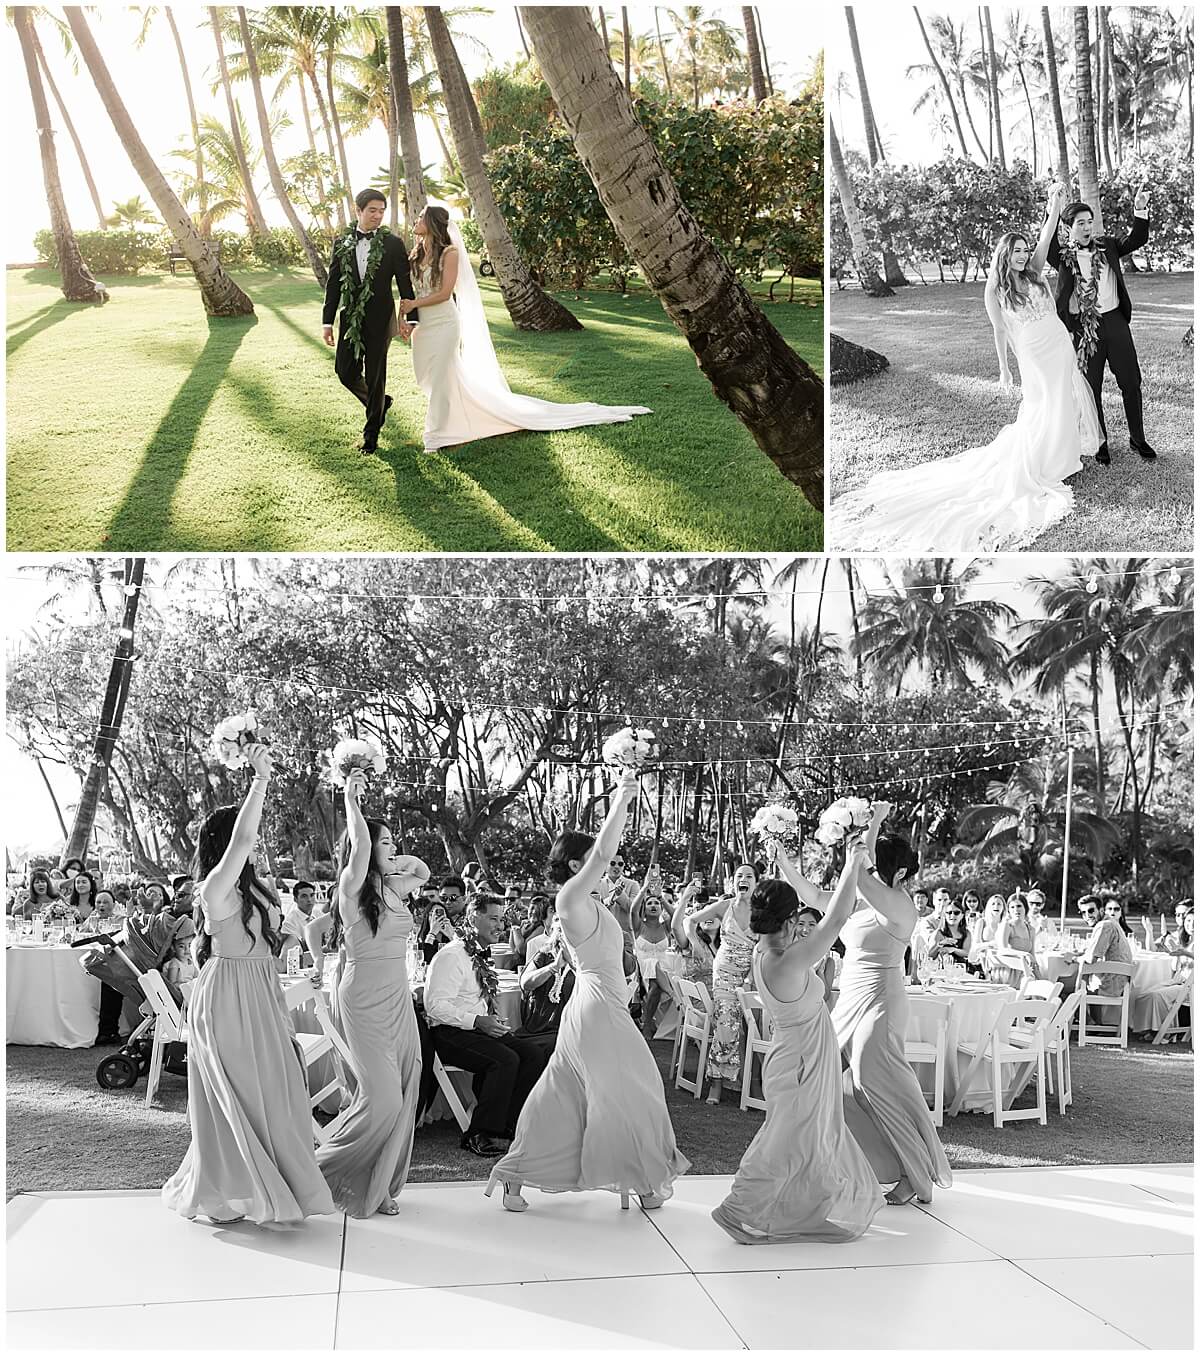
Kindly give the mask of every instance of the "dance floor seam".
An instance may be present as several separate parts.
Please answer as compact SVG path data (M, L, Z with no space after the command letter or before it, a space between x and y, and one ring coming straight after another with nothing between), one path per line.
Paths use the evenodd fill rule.
M1192 1349L1191 1164L1103 1168L965 1170L928 1207L882 1209L867 1235L852 1243L744 1247L727 1238L709 1215L730 1189L728 1176L684 1177L661 1211L615 1210L609 1194L551 1195L529 1190L529 1211L516 1217L481 1196L482 1183L409 1184L398 1217L321 1217L290 1233L188 1222L164 1209L157 1192L47 1192L15 1197L8 1205L8 1346L14 1349L393 1349L397 1332L411 1348L764 1350L786 1348L933 1350L996 1345L991 1328L976 1321L1000 1293L1023 1320L1005 1335L1008 1349ZM137 1258L130 1268L77 1273L65 1305L56 1267L68 1242L75 1255Z

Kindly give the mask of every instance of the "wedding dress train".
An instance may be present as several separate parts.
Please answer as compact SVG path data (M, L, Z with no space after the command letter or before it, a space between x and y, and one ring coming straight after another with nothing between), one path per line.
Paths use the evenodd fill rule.
M882 473L836 499L830 508L829 550L898 550L954 555L1024 546L1073 511L1075 495L1063 482L1082 468L1082 455L1096 453L1103 440L1092 392L1078 366L1070 336L1058 316L1048 289L1037 287L1024 307L1004 310L1010 345L1017 355L1022 381L1021 407L1015 421L1003 428L990 444L910 468Z
M607 406L591 403L560 404L512 392L496 358L474 273L459 232L452 226L449 234L459 253L459 273L453 300L419 307L419 322L412 336L414 375L427 400L423 449L430 451L520 430L546 431L629 421L635 416L653 412L643 406ZM417 292L433 290L427 269L413 272Z

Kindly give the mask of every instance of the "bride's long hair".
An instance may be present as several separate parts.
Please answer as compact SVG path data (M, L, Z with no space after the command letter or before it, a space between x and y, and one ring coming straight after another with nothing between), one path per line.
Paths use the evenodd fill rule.
M1001 304L1013 310L1027 303L1027 298L1018 291L1011 267L1012 256L1018 240L1030 248L1029 238L1021 232L1006 232L997 242L989 270L989 279L996 288ZM1032 252L1025 267L1019 276L1025 279L1031 289L1045 286L1042 279L1032 266Z
M430 285L435 290L440 286L444 251L452 244L449 233L449 213L445 208L432 204L427 204L422 214L428 231L427 235L419 239L410 256L410 263L415 268L421 268L428 259L430 270Z

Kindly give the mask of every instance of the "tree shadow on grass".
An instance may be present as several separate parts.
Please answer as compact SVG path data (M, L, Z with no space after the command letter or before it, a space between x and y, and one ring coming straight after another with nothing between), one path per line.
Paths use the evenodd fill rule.
M208 337L189 374L145 446L143 457L106 529L102 542L107 548L118 549L135 546L161 550L168 532L173 495L185 472L198 430L248 331L258 323L255 316L208 320Z
M44 308L10 327L6 337L6 356L11 359L25 343L84 308L96 309L95 303L71 302L64 298Z

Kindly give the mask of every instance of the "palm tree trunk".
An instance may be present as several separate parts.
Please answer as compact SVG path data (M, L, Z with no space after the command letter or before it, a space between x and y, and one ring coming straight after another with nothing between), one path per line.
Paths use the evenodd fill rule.
M321 222L327 232L332 230L332 224L327 205L327 195L322 174L319 167L319 154L317 148L306 90L301 75L298 84L303 119L310 151L313 159L318 196L323 205L320 211Z
M307 71L316 101L330 160L335 167L335 177L337 173L336 168L339 162L335 146L331 124L323 93L314 67ZM345 206L345 193L338 195L335 203L339 230L347 224Z
M64 12L81 54L126 153L192 269L198 283L205 308L209 315L225 317L251 315L255 311L249 298L226 273L209 244L199 235L191 218L171 188L141 138L117 90L80 7L65 7Z
M603 44L606 56L609 54L610 50L605 11L603 6L598 7Z
M988 71L995 122L995 142L997 155L1001 170L1006 172L1006 163L1002 128L998 76L998 66L993 32L990 6L985 6L983 10L986 30Z
M1026 78L1024 74L1023 63L1018 56L1016 64L1019 76L1027 103L1027 107L1030 119L1031 135L1032 174L1036 180L1038 169L1037 146L1037 125L1035 112Z
M164 11L176 47L189 113L196 159L196 171L199 208L202 222L207 224L208 206L208 190L204 175L204 163L194 96L182 41L170 6L165 6ZM208 235L210 228L202 228L202 234Z
M92 833L97 810L119 732L132 668L133 636L140 599L145 559L138 557L125 561L125 587L134 590L126 596L121 629L109 676L91 758L80 795L71 831L63 852L63 861L73 857L83 858ZM87 64L91 65L85 46L76 30L74 7L68 7L66 13Z
M621 6L623 48L624 84L627 96L631 96L631 80L630 37L628 11L627 6Z
M617 232L671 318L692 347L717 396L731 408L783 474L796 483L815 506L823 504L823 384L786 343L744 290L718 250L707 241L680 199L673 180L636 117L584 7L523 7L523 19L538 61L582 161Z
M530 59L530 53L526 39L522 22L521 21L519 10L514 8L518 29L519 35L526 60Z
M970 158L962 126L949 82L930 42L919 11L915 5L913 7L925 46L942 87L945 98L950 109L964 160Z
M1105 770L1100 711L1100 670L1098 653L1093 652L1090 658L1090 689L1093 724L1093 735L1096 770L1096 811L1098 815L1104 816L1106 799L1105 788Z
M872 297L883 297L895 295L893 289L880 277L871 257L862 222L834 126L829 124L829 147L830 161L834 172L835 186L850 235L852 254L856 272L865 294Z
M35 764L51 800L55 815L59 825L62 837L66 840L68 832L60 804L46 773L41 759L35 759Z
M328 278L326 265L289 199L274 149L269 118L261 82L257 55L245 8L240 5L237 9L242 42L257 113L263 154L274 194L306 256L319 286L325 288Z
M32 25L31 30L34 47L40 67L71 139L96 213L99 229L106 229L106 217L90 167L72 119L59 90L45 56L36 26Z
M463 178L508 312L518 330L535 331L573 330L583 328L575 317L535 282L515 246L484 169L482 138L477 139L468 107L474 103L469 86L461 79L453 43L440 8L424 7L424 12ZM526 12L523 16L537 50Z
M849 605L851 617L853 641L852 650L855 661L856 683L860 705L864 692L864 671L863 660L859 645L860 633L857 604L857 581L854 563L850 558L843 557L842 563L847 580Z
M865 76L865 70L862 60L853 8L847 4L844 9L850 40L852 54L859 91L861 111L862 111L869 165L873 168L883 157L882 147L878 140L872 104Z
M1141 799L1131 725L1122 700L1122 685L1118 676L1114 674L1115 703L1127 757L1127 765L1132 791L1130 846L1130 859L1131 873L1135 886L1138 878L1141 854Z
M445 30L448 44L448 61L457 80L461 94L463 106L468 115L471 128L481 162L488 152L486 137L470 83L447 26Z
M1097 38L1096 43L1098 76L1096 88L1099 117L1098 137L1106 173L1111 175L1113 166L1110 148L1110 103L1108 95L1110 74L1106 48L1103 38L1103 27L1097 10Z
M1078 123L1079 161L1080 198L1093 209L1097 234L1102 233L1103 225L1099 191L1095 144L1095 117L1091 76L1090 45L1088 14L1086 7L1081 5L1073 8L1075 48L1076 99Z
M1066 134L1059 88L1056 51L1049 8L1042 6L1043 51L1055 131L1055 144L1056 156L1055 169L1058 180L1068 186L1071 180Z
M988 128L989 138L987 150L986 163L990 166L993 160L995 143L994 134L994 110L990 77L988 73L987 46L984 28L982 7L977 7L977 20L979 32L980 54L984 66L988 116Z
M41 158L45 190L64 297L69 301L104 304L109 298L107 291L92 275L83 259L68 217L62 189L50 118L36 54L33 12L30 7L15 7L13 13L29 85Z
M756 29L760 46L761 63L769 95L773 96L775 92L773 85L762 22L756 5L753 9L755 19Z
M960 73L957 80L960 97L968 125L982 158L986 164L990 159L989 149L984 147L974 122L970 109L970 104L963 78ZM989 114L989 127L990 125L990 112Z
M219 10L215 7L209 7L209 14L217 50L220 75L226 99L232 142L244 188L244 195L247 206L247 225L250 236L254 238L265 236L268 230L263 212L255 190L245 147L241 136L240 121L230 82L224 48Z
M1112 31L1107 7L1101 6L1097 11L1100 34L1102 38L1109 75L1108 82L1109 96L1111 103L1109 120L1114 164L1119 165L1122 159L1119 104L1119 89L1113 55Z
M344 194L349 208L350 215L349 219L353 221L355 212L354 193L336 100L333 79L334 53L330 50L325 52L326 93L342 177Z
M427 200L423 176L411 91L409 84L402 12L398 6L387 6L387 19L389 70L392 89L394 118L398 131L403 161L405 184L405 228L410 237Z
M654 6L654 11L657 43L664 76L668 99L672 97L671 77L662 36L658 6Z

